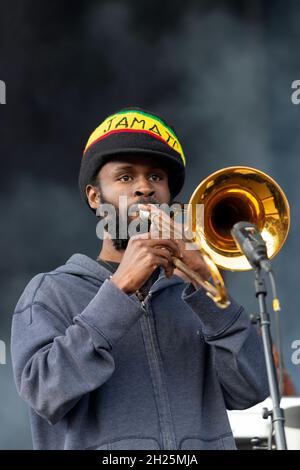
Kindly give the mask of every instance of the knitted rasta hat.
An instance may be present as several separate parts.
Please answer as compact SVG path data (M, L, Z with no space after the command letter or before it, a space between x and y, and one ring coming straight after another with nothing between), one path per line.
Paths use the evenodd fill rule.
M163 166L167 166L168 172L169 187L172 197L176 196L180 191L183 185L185 176L185 159L183 151L175 132L173 128L166 124L166 122L156 115L139 108L127 108L119 111L114 114L107 117L94 131L89 138L84 151L81 163L79 175L79 186L82 197L87 202L85 190L86 186L91 183L103 165L114 157L129 154L140 154L158 157L161 161Z

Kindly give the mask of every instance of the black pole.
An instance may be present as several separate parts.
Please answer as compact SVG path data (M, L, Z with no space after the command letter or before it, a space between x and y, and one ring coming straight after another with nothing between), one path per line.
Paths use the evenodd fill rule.
M283 410L280 406L280 396L277 375L273 358L272 343L270 328L270 317L266 310L266 303L265 298L267 294L264 279L261 275L261 271L260 268L256 268L255 273L255 283L256 297L258 298L260 310L259 317L259 321L262 334L262 338L266 365L268 379L270 394L273 406L272 412L264 412L264 417L271 416L273 426L275 435L276 450L285 450L287 449L284 425L285 419Z

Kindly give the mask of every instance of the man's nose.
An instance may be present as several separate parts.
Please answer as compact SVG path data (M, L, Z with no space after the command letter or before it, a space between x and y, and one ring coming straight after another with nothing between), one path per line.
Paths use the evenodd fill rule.
M145 196L150 197L154 195L155 194L155 190L153 188L152 183L148 180L144 178L137 181L136 187L134 191L134 195L137 196Z

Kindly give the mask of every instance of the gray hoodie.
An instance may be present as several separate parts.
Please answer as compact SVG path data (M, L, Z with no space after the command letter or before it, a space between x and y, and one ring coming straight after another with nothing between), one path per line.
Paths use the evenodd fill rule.
M228 419L226 409L245 409L263 400L269 395L261 338L242 307L231 298L231 305L225 310L218 309L202 288L197 290L177 276L166 278L163 270L142 304L134 294L127 295L110 281L110 272L89 257L76 253L62 266L48 273L38 274L29 282L17 304L13 317L11 351L16 385L19 393L29 406L34 449L132 449L170 449L234 449L235 445Z

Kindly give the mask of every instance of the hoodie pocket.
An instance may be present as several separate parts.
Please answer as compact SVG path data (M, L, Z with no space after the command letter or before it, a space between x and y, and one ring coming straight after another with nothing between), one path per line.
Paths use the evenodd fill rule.
M227 435L229 436L223 436L216 439L211 440L207 440L196 438L186 438L181 441L180 449L183 450L236 450L235 442L233 436Z
M159 450L160 446L157 440L153 438L128 438L124 439L121 439L107 442L93 447L88 449L99 450Z

